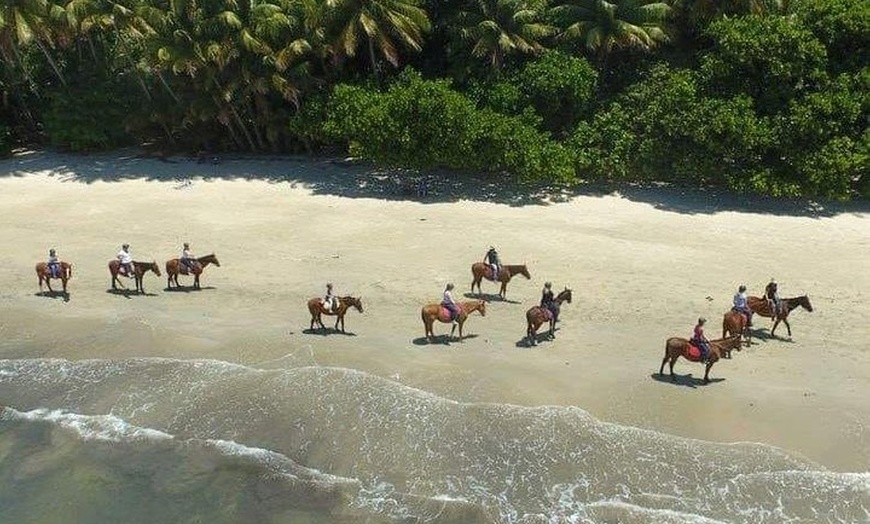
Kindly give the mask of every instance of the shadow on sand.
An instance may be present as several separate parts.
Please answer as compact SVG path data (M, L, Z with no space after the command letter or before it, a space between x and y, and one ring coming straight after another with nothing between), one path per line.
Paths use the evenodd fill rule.
M214 290L217 288L213 286L202 286L199 288L195 288L192 286L181 286L179 287L173 287L171 288L167 287L163 289L164 292L175 293L186 293L197 292L205 290Z
M343 332L337 329L330 327L325 328L318 328L310 329L312 328L303 329L302 332L303 334L312 335L319 335L323 336L332 335L342 335L352 337L357 337L356 333L348 331Z
M63 299L64 302L69 302L70 298L69 292L59 291L41 291L34 294L34 296L46 298L59 299L57 298Z
M457 337L452 337L448 334L443 335L436 335L431 343L429 341L426 337L419 337L412 340L412 343L417 346L425 346L437 344L444 345L449 345L452 343L461 343L467 340L476 338L480 335L474 334L466 334L460 339Z
M154 297L159 295L155 293L140 293L133 289L114 289L110 288L106 290L106 293L118 296L122 296L129 299L135 296Z
M651 373L651 377L652 379L662 383L693 388L701 387L724 381L725 381L725 378L719 378L711 377L708 384L704 384L703 377L699 378L694 377L691 373L685 375L675 374L674 379L668 374Z
M553 339L549 338L549 333L548 328L536 333L535 340L536 344L540 344L542 342L555 340L555 335ZM537 347L530 343L530 341L527 336L523 336L521 339L516 342L515 346L518 348L528 348ZM554 330L556 333L561 329L557 326Z
M658 209L685 214L712 214L729 211L746 211L761 214L821 218L847 213L870 213L870 201L847 203L739 195L725 190L680 188L661 184L627 184L579 183L568 186L560 185L520 184L500 175L483 176L443 171L424 174L409 170L386 170L349 159L302 156L218 156L217 161L201 162L194 156L169 156L164 153L133 148L109 153L81 156L41 151L21 151L9 159L0 161L0 176L22 176L42 170L64 181L87 183L144 179L171 183L176 190L194 190L198 180L241 179L289 183L307 188L317 195L332 195L350 198L377 198L389 200L412 200L424 203L441 203L465 200L492 202L513 206L546 205L567 201L578 196L604 197L615 196L649 204ZM410 189L421 184L428 188L424 195Z
M473 300L483 300L486 302L501 302L509 304L521 304L521 302L513 300L501 298L499 294L483 293L474 293L468 292L463 295L466 298Z

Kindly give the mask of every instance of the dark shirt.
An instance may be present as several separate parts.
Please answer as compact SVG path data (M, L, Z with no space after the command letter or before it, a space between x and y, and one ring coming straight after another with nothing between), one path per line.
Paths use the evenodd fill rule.
M487 252L487 257L490 264L494 264L498 265L499 263L499 257L497 251L493 249L492 249Z
M554 296L552 290L546 290L542 292L542 297L540 302L540 306L546 308L554 303Z
M765 297L772 300L775 299L777 292L777 284L771 283L770 283L766 286L765 291Z

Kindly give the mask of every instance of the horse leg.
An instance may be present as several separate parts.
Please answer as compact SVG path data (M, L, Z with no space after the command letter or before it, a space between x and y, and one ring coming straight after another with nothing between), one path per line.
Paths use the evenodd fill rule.
M201 274L197 273L194 278L194 286L193 284L194 289L200 289L200 275Z
M775 330L781 321L782 320L778 317L777 317L771 330L771 337L773 337L775 333Z
M38 281L40 292L42 292L43 288L43 279L42 275L38 275Z
M790 328L790 325L786 318L783 318L782 320L785 324L787 328L789 338L793 337L792 336Z
M45 282L47 286L50 293L53 293L53 290L51 286L50 279L51 281L50 277L45 278Z
M710 361L708 361L706 365L704 378L703 381L704 385L709 383L709 373L712 366L714 362Z
M674 373L674 365L679 356L677 355L675 356L670 358L669 366L670 370L670 375L672 379L673 383L674 382L676 381L676 377Z
M499 295L502 300L506 300L506 288L507 284L506 280L501 282L501 287L499 293Z
M67 294L67 279L66 277L62 277L62 281L63 293L66 294Z

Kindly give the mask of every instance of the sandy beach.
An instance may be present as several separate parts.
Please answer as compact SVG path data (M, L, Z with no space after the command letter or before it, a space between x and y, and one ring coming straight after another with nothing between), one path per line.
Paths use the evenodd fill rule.
M622 192L583 190L555 198L498 187L446 181L434 182L429 197L396 195L388 174L336 160L226 159L214 165L180 157L168 162L122 153L84 157L29 152L0 162L0 359L116 359L151 357L218 360L263 368L292 368L316 365L360 370L452 400L535 406L578 406L603 421L715 442L758 442L773 445L839 472L870 471L870 294L870 211L860 206L825 208L664 189L638 189ZM790 317L792 338L782 324L771 339L768 319L756 318L754 345L713 366L710 385L700 385L703 367L680 359L675 368L679 381L657 376L667 336L688 336L698 316L708 317L710 335L720 336L722 318L738 285L745 282L751 295L760 295L771 276L778 280L783 297L808 294L815 311L795 310ZM497 247L505 264L528 264L532 279L516 278L508 285L507 301L498 301L496 284L483 282L488 314L468 320L465 341L426 343L419 307L438 300L446 282L454 282L460 298L469 292L471 263L481 260L489 244ZM109 292L107 263L127 241L136 259L163 263L178 254L186 240L198 256L214 252L222 265L205 269L201 291L167 291L165 277L145 276L145 296ZM537 303L544 281L574 289L574 303L564 306L556 339L532 348L524 346L525 310ZM335 283L337 293L361 296L365 313L350 312L346 319L348 335L310 333L306 299L323 294L326 281ZM74 265L69 300L39 295L34 266L52 248ZM0 403L22 410L52 405L20 406L0 397ZM438 324L435 333L444 335L450 326Z

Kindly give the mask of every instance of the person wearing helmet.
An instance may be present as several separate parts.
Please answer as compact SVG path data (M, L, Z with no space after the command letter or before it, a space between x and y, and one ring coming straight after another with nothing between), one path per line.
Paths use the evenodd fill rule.
M52 247L49 252L49 258L48 256L47 266L50 276L54 278L59 278L61 273L60 272L60 262L59 258L56 254L56 250Z
M488 263L492 271L492 280L497 281L501 267L500 258L498 253L496 249L492 246L490 246L489 249L485 255L484 260L487 264Z
M710 352L709 342L704 333L704 326L706 322L705 318L702 317L698 319L698 323L694 328L691 340L701 351L701 362L705 362L708 360Z
M551 315L556 315L553 307L555 303L554 295L552 290L552 286L551 282L546 282L542 291L542 296L540 302L540 307L545 310L550 312Z
M765 288L765 298L767 299L771 314L772 320L776 320L781 305L778 290L778 285L774 278L772 278Z
M132 256L130 252L130 245L125 242L117 255L122 273L129 278L135 277Z
M740 285L738 291L733 298L733 305L732 310L739 312L746 316L748 326L752 326L752 310L749 308L745 285Z
M333 283L327 283L326 288L327 289L326 294L322 302L323 306L327 312L327 313L331 313L334 309L336 305L336 297L333 290Z
M454 299L452 295L452 291L454 287L453 283L448 283L443 293L443 298L441 304L443 306L449 310L451 314L450 320L455 324L457 323L457 318L459 314L460 310L458 305Z

